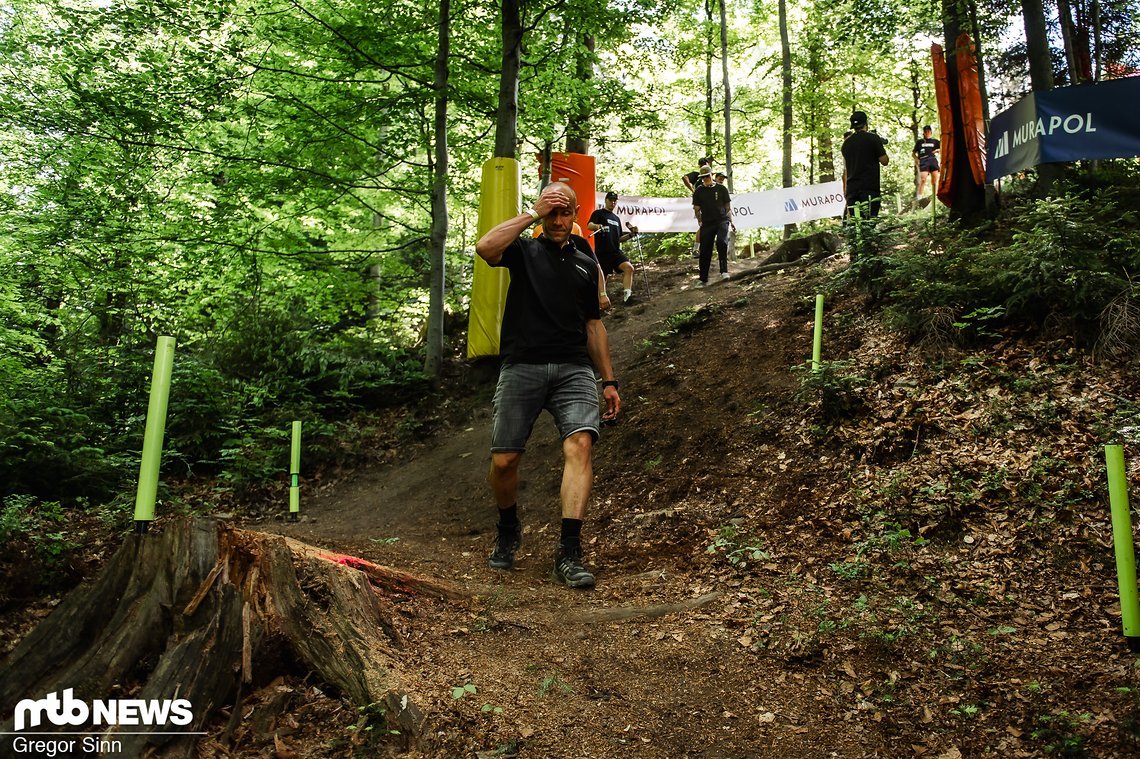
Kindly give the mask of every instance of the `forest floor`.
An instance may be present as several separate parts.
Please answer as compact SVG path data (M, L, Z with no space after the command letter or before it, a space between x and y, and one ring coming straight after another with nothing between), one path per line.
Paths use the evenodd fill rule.
M637 303L617 306L605 317L623 400L622 416L596 446L594 491L583 537L597 589L570 591L548 578L558 533L561 451L550 417L540 418L522 465L519 507L526 534L513 572L495 572L486 563L495 535L493 502L486 482L491 388L457 380L446 424L414 445L378 449L375 465L308 483L298 524L257 508L236 516L241 524L449 582L471 598L466 604L409 596L391 602L400 639L397 674L426 719L419 738L396 734L296 669L263 672L241 709L265 718L245 721L222 741L227 715L220 714L199 749L204 756L647 757L785 757L1134 756L1140 753L1140 670L1122 635L1101 446L1140 412L1140 380L1125 367L1094 362L1088 352L1048 335L992 335L971 349L940 340L914 346L882 326L879 314L850 288L828 295L823 346L826 371L814 381L801 370L811 353L814 295L847 265L841 256L811 269L750 278L754 261L733 262L734 279L697 290L690 260L651 264L649 296L639 275Z

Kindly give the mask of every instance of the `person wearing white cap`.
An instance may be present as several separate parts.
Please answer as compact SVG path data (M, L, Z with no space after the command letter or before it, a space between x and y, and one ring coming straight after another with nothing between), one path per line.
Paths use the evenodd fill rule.
M728 279L727 242L730 229L735 229L732 219L731 197L726 186L714 183L713 170L708 166L703 166L699 173L701 184L694 190L692 201L698 224L698 237L700 245L699 260L699 287L707 286L714 242L717 250L721 279Z

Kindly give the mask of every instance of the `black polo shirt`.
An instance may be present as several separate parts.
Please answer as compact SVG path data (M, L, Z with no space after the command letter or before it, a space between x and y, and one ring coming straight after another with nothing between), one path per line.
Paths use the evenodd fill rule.
M706 187L702 182L694 191L691 204L700 208L702 224L716 224L729 219L728 212L725 207L730 201L730 195L728 190L725 186L714 183Z
M537 238L520 238L507 247L497 265L507 268L511 274L500 337L500 353L506 363L570 363L592 365L587 348L587 321L600 318L598 298L598 267L585 240L573 234L561 248L544 236Z
M861 195L876 196L880 195L880 157L886 154L882 140L878 135L864 130L854 132L843 142L841 149L847 171L846 193L848 197Z

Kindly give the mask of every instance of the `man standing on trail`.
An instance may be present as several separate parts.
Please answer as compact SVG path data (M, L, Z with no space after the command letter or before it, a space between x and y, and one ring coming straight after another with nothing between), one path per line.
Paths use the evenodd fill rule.
M847 205L845 216L853 215L857 206L863 218L877 217L881 203L880 167L888 165L889 161L882 138L868 130L868 121L866 112L856 111L849 117L853 133L844 140L841 151L845 163L844 176L844 191Z
M492 228L476 243L476 251L489 265L507 267L511 274L501 331L500 347L503 362L495 394L489 479L499 511L496 545L488 560L491 568L509 570L523 538L517 510L518 469L532 426L545 407L555 419L561 437L564 462L561 490L561 540L554 557L553 579L575 588L593 588L595 579L582 563L581 530L592 485L592 448L599 435L600 420L616 420L621 405L609 351L607 332L600 318L597 295L597 268L593 258L581 250L570 232L579 207L573 188L559 181L545 187L533 208ZM526 228L542 217L545 231L540 238L519 238ZM601 374L606 412L600 416L594 368Z
M923 127L923 137L917 141L912 152L918 171L918 184L916 194L916 200L922 200L926 182L930 178L932 185L932 195L936 195L938 190L939 176L939 165L938 156L940 149L940 141L932 137L932 128L929 124Z
M735 229L732 219L731 199L727 186L714 183L712 169L708 166L703 166L699 173L701 184L693 193L692 201L698 225L699 253L699 287L707 286L714 242L718 253L720 275L723 280L729 278L727 258L728 246L727 241L730 229Z
M632 297L632 287L634 276L634 268L628 258L621 251L620 244L637 234L637 227L631 226L627 232L622 232L620 219L614 212L618 197L617 193L611 190L605 195L605 207L594 210L587 224L588 229L595 233L595 249L598 261L605 276L621 270L623 283L623 292L619 294L623 303L628 303Z

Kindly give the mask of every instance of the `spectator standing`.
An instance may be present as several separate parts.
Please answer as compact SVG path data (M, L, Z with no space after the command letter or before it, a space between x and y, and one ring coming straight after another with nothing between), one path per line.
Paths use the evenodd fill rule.
M929 124L923 127L923 137L917 141L912 152L918 172L918 182L916 194L916 199L920 201L924 194L925 185L928 179L931 181L931 190L932 196L937 194L940 168L939 164L940 140L932 137L932 128Z
M637 234L637 227L630 226L628 231L623 233L620 219L614 212L619 195L612 190L606 193L604 208L596 209L590 217L586 228L594 232L595 250L603 275L607 276L617 271L622 273L623 291L618 294L624 304L632 300L632 287L634 276L634 267L628 258L622 252L620 244Z
M735 229L732 219L731 198L727 187L715 183L712 170L709 166L703 166L699 173L701 184L694 190L692 201L698 224L699 256L699 287L707 286L711 261L712 251L715 243L718 254L720 274L722 279L728 279L727 244L729 232Z
M844 175L844 192L847 206L845 216L853 215L855 207L861 207L860 215L869 218L876 217L879 213L881 202L880 168L889 164L883 140L879 135L869 131L867 113L855 110L849 119L853 132L843 142L841 151L845 164Z

